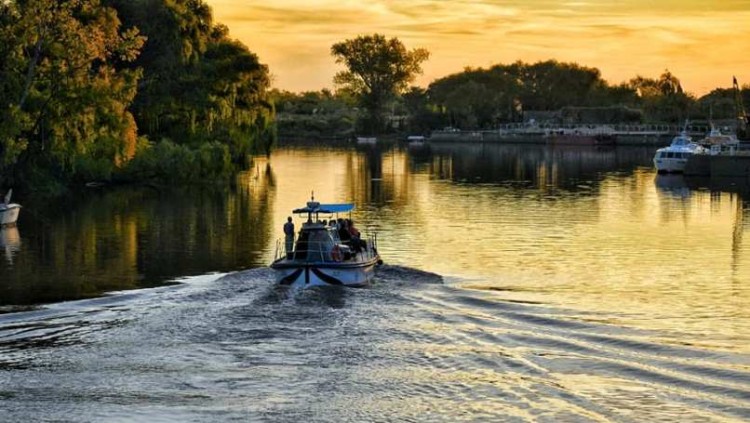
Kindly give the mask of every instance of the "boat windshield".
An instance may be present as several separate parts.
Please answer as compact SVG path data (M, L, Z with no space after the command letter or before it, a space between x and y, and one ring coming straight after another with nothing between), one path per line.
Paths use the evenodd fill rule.
M690 138L683 135L679 136L675 137L672 142L673 147L674 146L684 146L690 144L692 140Z
M296 260L319 261L331 261L330 254L335 242L329 231L324 228L320 229L301 231L294 252L294 257Z

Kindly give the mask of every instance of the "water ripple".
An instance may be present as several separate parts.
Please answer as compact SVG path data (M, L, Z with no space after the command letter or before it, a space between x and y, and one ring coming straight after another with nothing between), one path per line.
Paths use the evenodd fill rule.
M383 266L371 288L294 290L275 288L268 268L182 281L182 285L0 316L0 404L10 420L129 420L174 421L239 420L272 421L623 421L715 421L750 418L750 356L666 343L673 335L599 321L597 315L540 303L528 304L505 299L514 291L465 289L434 275L399 266Z

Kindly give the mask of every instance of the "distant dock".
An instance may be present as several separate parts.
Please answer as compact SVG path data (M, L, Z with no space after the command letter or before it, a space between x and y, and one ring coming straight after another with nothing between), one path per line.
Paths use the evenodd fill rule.
M430 142L452 142L525 143L546 143L551 134L569 133L615 136L617 145L662 145L668 142L673 136L681 131L681 127L670 125L611 125L607 124L549 125L519 124L504 125L492 130L478 130L468 131L449 128L431 132ZM689 127L689 134L694 137L704 137L710 128L702 126Z

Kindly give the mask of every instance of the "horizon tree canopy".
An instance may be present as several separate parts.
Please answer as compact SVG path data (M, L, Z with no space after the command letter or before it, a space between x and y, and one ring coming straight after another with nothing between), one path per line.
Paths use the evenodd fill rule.
M398 38L387 38L379 33L371 35L363 35L334 44L331 48L331 53L336 59L336 63L343 63L347 69L336 74L333 81L336 85L355 94L361 106L367 111L370 129L377 131L384 127L383 110L386 103L408 88L408 84L413 81L417 74L422 73L421 63L429 58L429 52L421 48L408 50Z

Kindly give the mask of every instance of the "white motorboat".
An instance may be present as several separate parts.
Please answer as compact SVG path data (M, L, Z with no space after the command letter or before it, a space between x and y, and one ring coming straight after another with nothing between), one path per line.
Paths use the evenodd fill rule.
M282 239L277 242L276 257L270 267L276 271L276 280L278 284L296 287L335 286L362 287L368 285L374 276L374 267L383 263L378 254L376 237L347 239L348 230L339 228L332 216L353 211L354 204L321 204L313 200L307 202L306 207L296 209L292 212L297 215L307 215L307 219L302 224L291 251L287 250L286 242ZM321 214L330 217L330 221L320 220Z
M426 137L417 135L407 136L407 145L410 150L416 150L424 148L427 144L426 141Z
M674 137L670 145L666 147L660 148L656 151L653 161L658 173L683 173L689 157L694 154L705 154L708 150L699 144L692 141L692 138L688 135L685 129L681 133Z
M12 226L16 224L21 208L20 204L10 203L12 193L12 189L10 189L5 196L3 202L0 202L0 226Z

